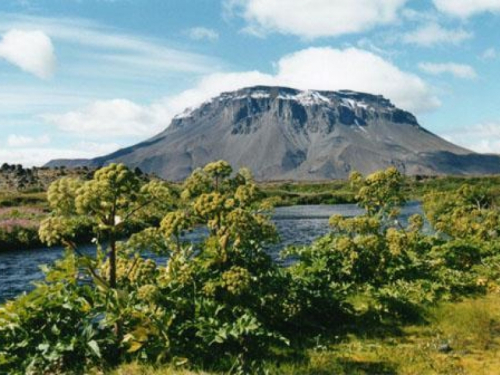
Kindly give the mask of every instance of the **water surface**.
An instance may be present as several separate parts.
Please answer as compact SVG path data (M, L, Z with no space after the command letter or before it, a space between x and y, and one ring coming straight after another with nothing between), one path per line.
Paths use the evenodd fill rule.
M269 253L277 260L280 250L287 246L309 244L316 238L328 233L328 218L336 213L346 216L355 216L364 212L354 204L340 204L338 205L311 205L284 207L277 208L272 218L280 235L281 242L269 248ZM44 264L51 265L56 260L61 257L64 251L63 247L53 247L33 250L22 250L0 253L0 302L13 297L24 291L28 291L33 288L32 282L43 278L43 274L40 270L40 265ZM414 213L421 213L421 206L413 201L402 210L401 219L403 221ZM85 245L80 247L82 253L95 254L95 245ZM196 232L189 238L195 241L203 236L202 232ZM151 256L160 262L166 259L162 257Z

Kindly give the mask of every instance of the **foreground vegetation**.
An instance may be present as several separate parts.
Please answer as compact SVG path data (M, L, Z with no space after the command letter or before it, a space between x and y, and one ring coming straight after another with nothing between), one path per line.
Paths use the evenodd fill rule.
M51 183L61 178L66 177L88 180L92 178L95 170L84 167L71 168L52 168L42 167L24 168L20 165L11 165L4 163L0 168L0 252L41 248L44 244L39 239L38 232L41 221L48 216L50 210L47 198L47 190ZM74 239L80 242L87 242L93 237L90 228L82 226L79 230L79 235ZM151 176L144 175L139 169L133 172L142 180L148 180Z
M283 257L294 259L291 267L281 268L262 249L278 237L270 219L270 209L277 199L265 194L254 184L247 169L236 173L222 160L195 171L178 190L161 181L144 181L124 166L113 164L98 171L87 181L66 177L50 185L47 196L51 212L40 224L39 235L44 244L65 244L68 253L51 269L46 269L46 279L32 292L0 307L0 373L16 374L112 372L123 373L146 372L159 365L158 373L197 371L235 373L457 373L459 369L473 369L472 359L494 359L497 353L498 321L498 287L500 280L500 213L489 188L465 185L452 192L427 192L422 204L433 234L423 231L424 218L414 214L406 224L398 221L399 208L408 200L406 181L394 167L365 177L353 172L350 183L356 201L367 213L352 219L334 215L330 220L331 232L308 246L284 249ZM81 227L92 228L98 252L92 257L81 255L75 240ZM201 243L192 243L185 234L202 227L207 236ZM146 251L169 255L166 264L158 264L147 258ZM473 325L482 334L466 333L464 327Z
M50 183L62 177L70 177L85 180L91 179L95 171L84 167L72 169L60 168L51 169L47 168L36 168L28 169L21 166L4 164L0 169L0 252L24 249L35 249L43 246L39 239L37 234L40 223L49 212L46 191ZM274 206L288 206L306 204L333 204L356 203L355 194L349 181L338 180L327 182L274 182L257 184L262 198L272 201ZM492 198L496 205L500 205L500 176L465 177L461 176L438 177L434 176L405 177L403 184L403 190L408 199L421 201L426 194L432 192L455 192L464 184L487 191ZM85 228L81 228L80 242L89 240L93 235ZM144 181L154 180L154 176L144 174L137 168L134 173ZM173 192L178 193L182 190L182 184L173 183L168 186Z
M265 366L269 374L297 375L329 374L348 375L397 374L406 375L449 374L468 374L497 375L500 362L500 295L496 293L484 297L464 300L460 302L444 303L427 311L424 322L417 324L410 324L393 329L379 327L372 332L353 331L346 335L318 336L315 342L304 352L302 357L290 359L286 361L266 363ZM177 374L182 375L209 374L203 371L187 370L173 366L154 366L133 362L108 372L113 375L166 375ZM102 374L102 372L94 370L94 374Z

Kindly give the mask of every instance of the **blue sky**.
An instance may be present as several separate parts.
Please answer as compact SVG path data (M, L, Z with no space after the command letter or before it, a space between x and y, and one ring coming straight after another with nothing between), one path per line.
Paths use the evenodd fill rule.
M1 0L0 6L0 162L40 165L53 158L94 157L143 140L164 129L173 116L222 92L256 84L285 85L305 89L339 90L348 89L383 94L399 106L415 113L423 126L447 139L479 152L500 153L500 0L138 0Z

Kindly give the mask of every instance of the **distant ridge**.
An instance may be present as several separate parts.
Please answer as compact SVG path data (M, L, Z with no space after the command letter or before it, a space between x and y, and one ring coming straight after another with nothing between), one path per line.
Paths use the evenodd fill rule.
M229 161L234 167L247 167L251 169L256 179L261 181L284 180L322 180L347 177L353 169L366 174L392 165L408 175L437 175L442 174L471 175L500 173L500 156L477 154L448 142L423 128L411 113L397 108L387 99L381 96L349 91L332 91L300 90L282 87L255 86L231 92L225 92L195 108L186 110L174 118L171 123L163 132L145 141L104 156L88 160L53 160L46 166L86 166L97 167L113 162L122 162L133 168L138 167L145 172L154 173L168 180L184 180L194 169L212 161L222 159Z

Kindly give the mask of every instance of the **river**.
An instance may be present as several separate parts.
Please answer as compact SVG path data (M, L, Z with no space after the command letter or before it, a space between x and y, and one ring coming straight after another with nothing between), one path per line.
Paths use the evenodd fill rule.
M277 208L274 213L273 220L280 235L280 243L269 248L269 252L274 258L278 258L280 250L291 245L302 245L311 243L314 239L328 233L328 218L336 213L345 216L355 216L364 212L354 204L341 204L337 205L311 205L284 207ZM31 250L22 250L0 253L0 303L34 287L32 283L43 278L43 274L40 270L40 265L45 264L49 265L62 256L64 250L61 246ZM413 214L422 212L419 202L411 202L401 211L401 220L403 221ZM81 246L82 252L93 254L96 246L90 245ZM160 262L166 259L159 257L153 257Z

